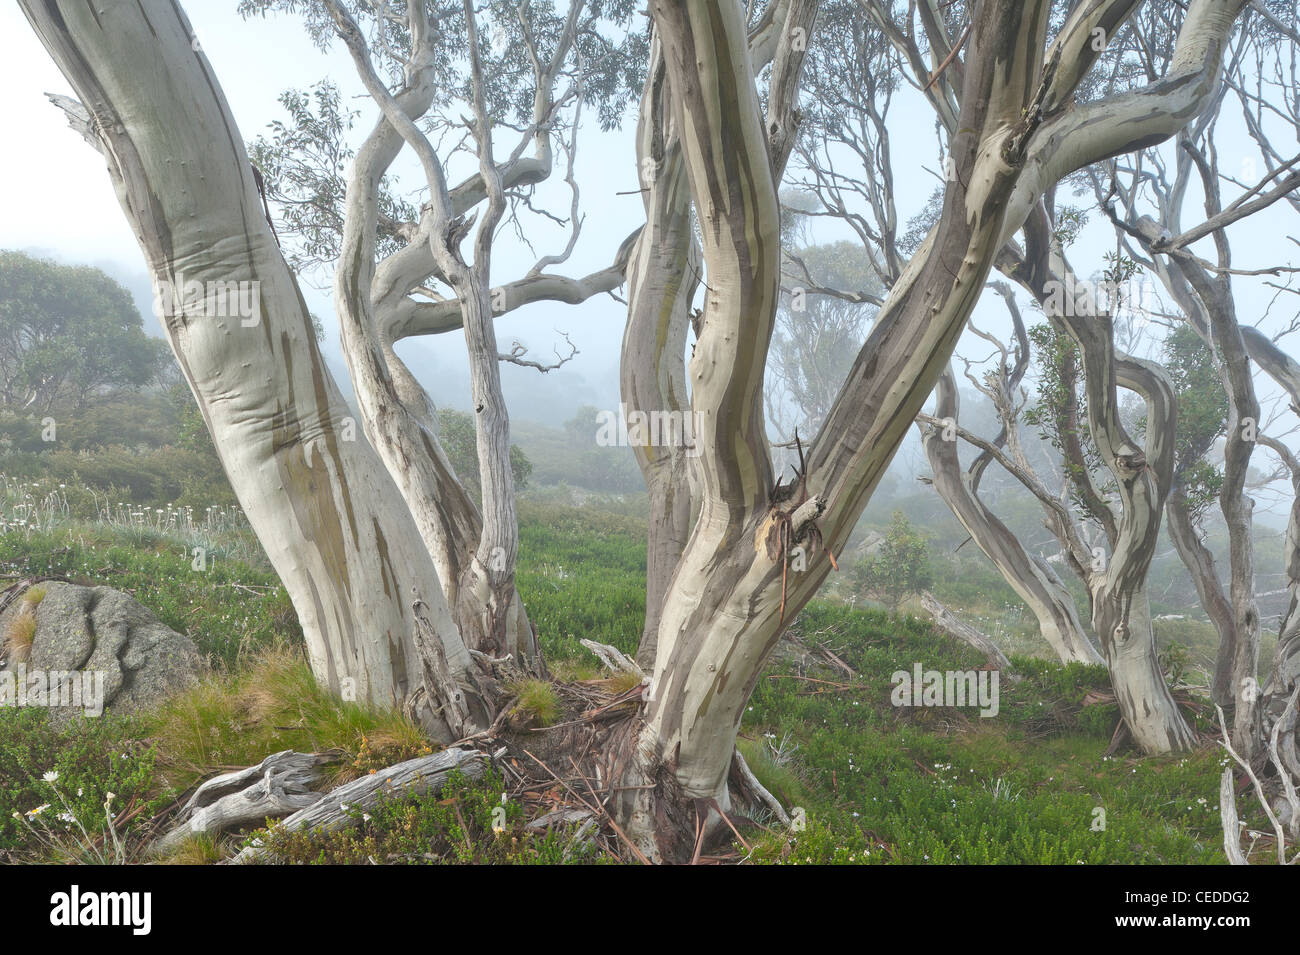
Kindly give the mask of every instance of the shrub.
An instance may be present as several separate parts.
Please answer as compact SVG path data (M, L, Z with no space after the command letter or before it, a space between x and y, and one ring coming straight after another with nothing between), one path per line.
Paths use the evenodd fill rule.
M882 602L891 610L895 611L906 596L919 593L932 584L933 578L926 542L908 521L901 511L895 511L885 540L875 555L860 562L855 569L855 575L861 590L869 596Z
M40 817L46 826L71 838L79 825L92 835L107 839L104 804L111 791L117 810L141 812L118 825L126 834L176 796L158 783L155 771L155 749L143 740L139 719L108 715L97 718L75 718L57 726L45 710L0 708L0 849L32 853L41 847L22 818ZM55 786L67 802L66 809L55 792Z

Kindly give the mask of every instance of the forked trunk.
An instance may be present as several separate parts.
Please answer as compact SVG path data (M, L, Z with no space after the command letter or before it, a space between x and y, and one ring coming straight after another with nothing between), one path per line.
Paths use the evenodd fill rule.
M1106 511L1110 554L1083 576L1091 594L1093 625L1109 667L1121 713L1137 745L1148 754L1187 750L1195 738L1172 698L1159 664L1145 583L1158 538L1166 498L1172 485L1177 404L1172 385L1159 366L1116 353L1112 317L1104 308L1088 309L1061 308L1080 286L1052 232L1046 210L1040 205L1026 223L1027 266L1020 278L1043 307L1052 324L1078 346L1083 362L1089 431L1100 458L1113 477L1120 507L1117 518L1106 501L1095 504ZM1120 419L1119 391L1121 387L1141 395L1147 409L1144 446L1137 446Z
M473 84L480 181L488 206L476 236L473 264L467 264L459 250L468 230L435 150L416 124L432 103L436 84L432 21L422 4L408 5L412 47L402 91L395 97L376 73L361 29L341 5L330 0L325 6L349 52L363 84L383 115L354 160L349 181L343 247L335 288L345 347L368 432L401 489L440 574L443 588L467 647L494 657L512 656L525 667L544 674L536 639L514 587L518 540L514 487L509 455L509 421L502 392L488 278L491 268L491 237L504 208L502 173L493 163L479 81ZM440 447L431 402L393 350L393 324L406 288L435 275L453 288L468 350L484 513L480 515L465 494ZM374 263L379 182L404 144L410 147L421 162L431 196L414 237L402 251L390 257L382 279L377 281ZM466 7L470 60L476 76L480 72L474 12Z
M1041 47L1012 42L1020 34L1041 40L1046 21L1042 10L1026 12L1020 3L990 4L974 36L989 55L985 64L969 71L968 127L994 129L992 145L972 136L956 150L960 181L975 184L969 192L959 184L950 191L941 222L895 288L857 362L870 371L854 375L812 447L805 472L791 486L775 487L761 414L763 369L775 314L780 252L776 190L740 10L735 5L656 0L652 8L674 94L687 172L701 228L708 292L688 373L696 419L701 510L664 600L645 718L626 771L628 785L650 780L657 788L624 790L621 813L648 856L667 860L683 857L681 820L704 822L729 806L728 779L735 739L748 697L777 638L829 572L816 520L826 521L825 544L840 547L949 356L1003 237L1001 209L1014 184L1017 137L1028 129L990 121L992 115L1023 118L1028 86L995 85L994 75L1034 76ZM803 548L802 572L786 565L797 548Z

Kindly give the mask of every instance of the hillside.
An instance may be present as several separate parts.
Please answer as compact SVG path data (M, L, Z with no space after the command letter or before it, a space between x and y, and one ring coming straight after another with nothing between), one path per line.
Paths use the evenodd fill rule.
M822 598L803 612L759 682L743 720L740 747L758 778L800 821L794 830L761 818L733 844L730 861L805 863L1221 863L1216 782L1224 756L1207 735L1201 748L1184 758L1106 756L1117 716L1104 670L1012 655L1017 682L1002 684L998 715L984 718L968 707L894 707L891 676L921 661L927 670L978 670L983 659L917 619ZM334 779L349 778L429 749L418 730L396 714L373 713L319 693L302 659L301 638L285 594L235 511L217 508L198 518L177 508L93 509L94 494L6 480L0 483L0 573L7 582L36 574L91 580L131 592L171 627L190 636L214 666L207 683L146 714L54 727L33 710L0 710L0 850L8 859L94 859L113 852L101 806L108 791L116 794L125 857L140 857L153 820L203 777L289 748L338 749L343 757ZM577 641L585 637L634 652L643 613L644 543L639 521L595 500L581 508L524 501L519 585L559 685L602 677L598 662ZM553 861L590 859L556 835L527 835L528 804L510 800L508 845L490 824L505 783L491 777L438 800L413 798L378 811L347 836L290 839L280 846L288 858L344 862L381 847L397 861ZM53 770L68 801L63 822L46 825L12 818L52 799L42 775ZM244 836L184 845L175 857L212 862L236 851ZM1184 709L1208 735L1206 704L1184 690ZM217 557L210 571L193 572L188 555L199 545ZM1254 852L1265 857L1270 841L1260 838Z

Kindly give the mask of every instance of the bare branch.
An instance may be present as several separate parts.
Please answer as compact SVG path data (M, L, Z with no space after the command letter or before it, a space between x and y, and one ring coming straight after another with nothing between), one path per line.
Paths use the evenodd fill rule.
M554 349L558 361L549 364L524 358L527 353L527 348L517 340L513 342L510 353L497 355L499 360L524 367L529 367L543 373L560 368L578 354L579 350L573 343L568 333L558 333L562 335L569 347L569 354L561 355L558 348Z

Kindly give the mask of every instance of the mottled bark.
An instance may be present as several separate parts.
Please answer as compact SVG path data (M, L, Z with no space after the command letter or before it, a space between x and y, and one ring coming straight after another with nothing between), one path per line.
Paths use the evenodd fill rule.
M1233 741L1238 751L1249 760L1255 752L1254 723L1261 625L1255 593L1253 500L1244 492L1260 423L1260 406L1254 386L1252 369L1236 313L1230 273L1212 274L1198 262L1174 252L1189 283L1205 307L1209 320L1210 340L1218 356L1220 372L1228 398L1229 411L1224 448L1224 479L1218 498L1229 536L1229 595L1233 611L1234 641L1231 648L1233 692ZM1207 221L1213 222L1222 211L1217 174L1203 155L1190 145L1184 147L1198 170L1204 188ZM1231 250L1223 229L1212 230L1220 268L1231 268Z
M464 639L471 648L496 656L513 655L526 666L541 667L536 640L513 585L518 545L513 480L509 462L509 422L501 389L489 283L492 233L504 210L502 171L494 163L482 108L474 14L467 8L481 181L487 207L477 232L472 266L462 258L459 247L466 234L453 215L455 203L433 148L412 120L427 111L433 96L431 27L422 4L408 4L413 49L402 102L389 92L376 73L360 30L339 4L329 2L328 9L368 92L384 114L355 160L349 184L348 225L335 289L345 346L369 433L403 491L441 574L445 593ZM427 246L432 262L420 259L425 271L415 282L435 272L454 289L466 340L476 424L476 448L482 479L482 511L473 508L439 448L431 408L404 366L395 382L390 361L400 366L385 327L373 314L377 291L373 254L378 182L403 145L411 146L423 166L432 197L419 227L419 245Z
M763 369L775 311L779 263L777 204L769 154L738 13L728 5L658 2L653 7L678 111L684 155L701 229L709 289L690 372L700 458L701 511L665 600L650 696L638 748L640 773L660 784L659 793L626 795L623 811L655 855L671 855L672 845L655 843L657 807L668 797L727 801L726 774L744 704L783 626L813 593L831 565L809 537L819 509L831 548L841 544L946 360L987 273L1001 230L1000 206L1010 191L1027 123L1021 124L1041 44L1043 11L1009 3L990 5L975 38L988 57L969 72L968 128L990 130L987 140L971 133L958 150L959 183L950 194L943 220L885 310L835 411L810 453L808 473L790 498L772 500L773 474L761 419ZM791 539L810 550L807 570L789 575L782 621L782 570L787 554L768 549L782 520L792 520Z
M637 159L646 219L628 265L628 312L620 363L623 406L630 419L651 422L657 418L661 427L643 429L644 442L632 447L646 483L650 508L647 536L646 614L636 660L647 670L653 665L664 598L687 538L692 508L689 470L695 449L690 407L686 389L684 357L692 303L698 287L702 264L692 230L690 190L672 109L669 82L658 37L653 40L650 73L643 96L637 133Z
M370 299L375 276L375 250L379 183L404 145L402 136L389 120L381 117L358 151L349 174L345 207L345 222L335 282L335 304L340 323L341 341L367 436L400 489L436 567L448 605L455 606L467 553L472 553L481 536L482 522L477 508L464 491L438 441L435 410L424 391L384 337ZM407 74L407 87L394 101L407 117L420 117L432 103L434 90L427 28L415 32L416 47Z
M951 145L955 181L949 181L939 221L893 287L793 487L775 488L761 417L763 371L771 333L779 263L775 186L739 8L734 4L656 0L650 7L663 49L694 206L699 219L708 291L688 372L698 429L700 514L666 594L649 694L628 775L655 787L625 791L616 810L649 856L671 859L683 854L680 826L713 806L727 807L727 769L745 702L785 624L812 596L831 566L815 543L840 548L945 365L997 253L1019 225L1013 196L1030 155L1036 167L1026 212L1059 176L1095 159L1086 143L1121 152L1170 135L1187 121L1171 114L1201 104L1217 80L1222 39L1241 3L1194 1L1176 62L1189 77L1146 97L1141 108L1123 112L1114 129L1093 112L1090 120L1108 128L1085 130L1061 120L1086 110L1066 101L1072 84L1056 85L1058 63L1042 70L1048 4L987 0L976 7L962 77L961 113ZM1139 580L1105 589L1102 612L1140 625L1146 612ZM1139 648L1152 656L1143 666L1122 665L1135 676L1158 674L1152 642L1114 641L1114 659L1129 659ZM1164 739L1145 741L1152 749L1182 748L1189 735L1169 700ZM1156 687L1120 686L1131 702L1169 696L1160 679ZM786 565L791 545L805 545L806 568L792 574ZM1042 126L1050 119L1065 138L1042 138ZM1049 115L1042 109L1049 92L1064 104ZM1063 164L1058 176L1042 179L1050 163ZM1141 112L1143 128L1127 123Z
M693 510L692 463L700 450L693 443L695 421L687 397L684 356L691 305L699 286L704 262L691 228L691 197L673 105L674 96L658 35L653 38L651 66L643 95L637 137L637 161L647 219L635 245L628 269L629 307L621 360L621 380L624 409L644 422L670 422L670 429L651 428L634 450L649 491L650 512L647 540L647 610L637 660L647 669L654 663L663 602L683 551ZM779 183L793 145L799 119L796 103L802 66L818 6L817 0L783 0L769 5L747 45L755 72L772 61L766 121L773 180Z
M1271 674L1262 687L1256 710L1256 751L1278 729L1280 758L1294 779L1300 781L1300 734L1297 730L1297 715L1291 698L1300 682L1300 459L1295 452L1274 440L1261 438L1283 461L1290 472L1294 495L1284 541L1284 565L1290 597L1287 608L1281 619ZM1288 395L1293 412L1300 413L1300 363L1256 328L1243 324L1241 334L1249 355Z

